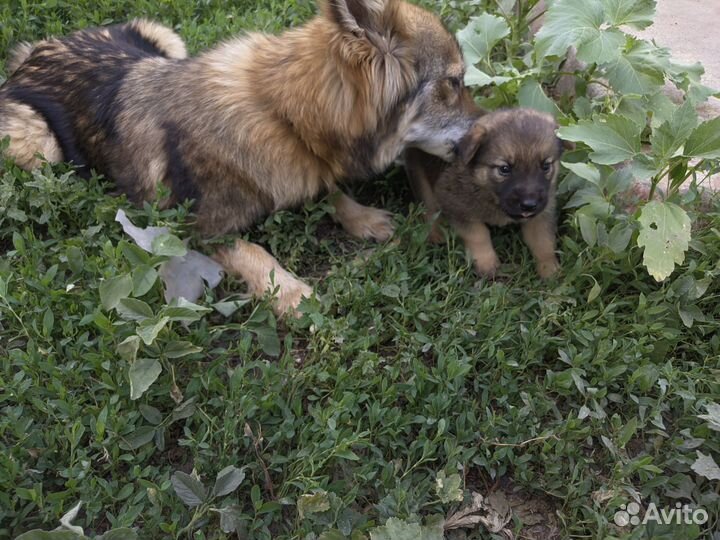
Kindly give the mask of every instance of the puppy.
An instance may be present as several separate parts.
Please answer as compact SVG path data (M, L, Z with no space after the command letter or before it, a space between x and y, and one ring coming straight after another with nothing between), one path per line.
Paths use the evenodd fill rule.
M188 57L181 39L169 29L144 19L19 46L8 64L12 73L0 90L0 138L10 136L8 153L23 168L37 167L40 155L50 162L72 161L85 176L93 169L113 180L135 203L152 198L161 182L172 192L166 205L193 198L199 231L209 236L244 230L273 211L294 206L331 191L337 219L352 235L384 241L394 229L389 212L360 205L337 189L341 181L366 179L384 171L406 148L415 147L446 160L453 159L473 119L467 109L472 100L463 86L464 64L458 43L435 15L402 0L323 0L319 14L308 23L278 36L253 33L231 40L195 57ZM279 287L274 306L279 314L293 309L312 291L259 246L238 239L234 247L215 254L228 272L241 276L256 296Z
M529 109L510 109L485 114L478 111L479 117L460 144L459 157L454 163L448 164L419 150L412 149L405 152L406 170L414 191L425 205L427 219L432 221L439 212L462 238L473 259L476 270L482 276L493 278L497 273L500 262L492 244L488 225L502 226L514 223L520 223L523 237L534 257L539 275L546 279L558 271L559 265L555 253L555 187L563 145L555 133L557 126L552 116ZM434 221L430 240L439 241L443 237Z

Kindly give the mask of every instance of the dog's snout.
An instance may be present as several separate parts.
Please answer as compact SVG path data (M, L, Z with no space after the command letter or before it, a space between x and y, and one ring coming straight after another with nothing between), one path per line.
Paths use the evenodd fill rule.
M528 197L523 199L520 203L520 207L523 212L533 212L538 208L539 204L539 199L532 197L533 198Z

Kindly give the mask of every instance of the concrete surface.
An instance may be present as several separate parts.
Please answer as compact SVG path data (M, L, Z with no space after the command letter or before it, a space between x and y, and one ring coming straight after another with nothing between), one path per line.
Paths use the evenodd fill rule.
M671 51L673 58L681 63L691 64L700 60L706 70L702 83L720 91L720 0L657 0L657 11L654 24L643 31L632 31L637 35L645 39L653 39L660 46L668 47ZM707 104L698 110L702 117L707 118L720 116L720 100L712 97Z

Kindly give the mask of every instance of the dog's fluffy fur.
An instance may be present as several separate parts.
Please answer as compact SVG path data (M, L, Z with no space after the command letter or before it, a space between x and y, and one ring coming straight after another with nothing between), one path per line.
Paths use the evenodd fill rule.
M364 179L383 171L405 148L416 147L450 161L472 120L468 113L469 99L462 85L464 67L458 43L433 14L400 0L324 0L320 14L305 25L278 35L250 34L225 43L194 58L187 58L182 40L168 28L142 19L110 27L79 31L67 37L20 45L9 61L11 75L0 91L0 138L10 136L9 154L23 167L34 168L42 161L73 161L81 174L94 169L110 177L134 202L153 198L160 182L171 189L170 203L194 198L198 224L202 233L212 235L244 229L272 211L296 205L326 191L334 191L342 179ZM271 286L269 275L273 270L277 281L279 264L258 247L239 241L233 251L217 254L228 271L243 275L257 295ZM389 213L359 205L339 192L333 197L337 210L335 217L354 235L384 240L393 233ZM285 271L279 284L278 311L293 308L310 289Z
M502 226L513 223L520 223L523 237L535 258L539 276L547 278L557 272L559 266L555 253L555 185L563 145L555 134L557 126L552 116L528 109L510 109L484 114L478 110L479 118L461 143L459 159L449 165L418 150L408 150L405 156L406 168L414 190L426 207L428 221L435 219L439 212L463 239L473 259L477 272L484 276L494 277L500 264L492 243L487 225ZM443 238L434 220L431 239L437 241Z

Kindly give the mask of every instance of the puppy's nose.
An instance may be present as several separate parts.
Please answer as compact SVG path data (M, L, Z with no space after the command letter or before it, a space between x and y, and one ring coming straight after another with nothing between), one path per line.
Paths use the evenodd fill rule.
M520 207L523 212L531 212L535 211L538 207L539 203L537 199L533 198L525 198L520 203Z

